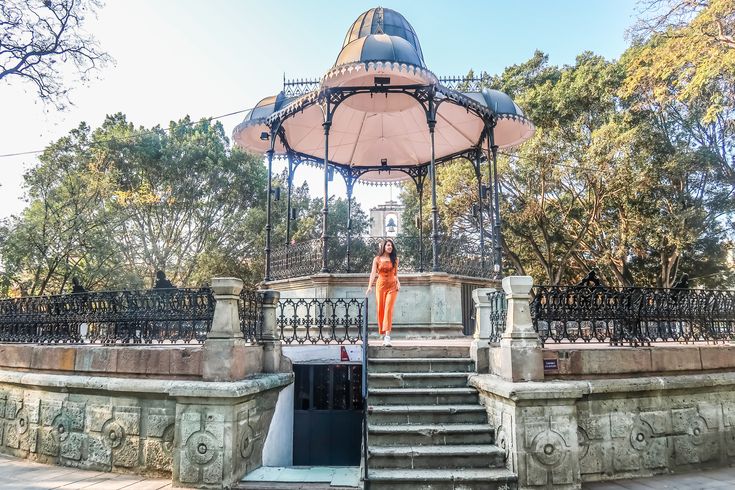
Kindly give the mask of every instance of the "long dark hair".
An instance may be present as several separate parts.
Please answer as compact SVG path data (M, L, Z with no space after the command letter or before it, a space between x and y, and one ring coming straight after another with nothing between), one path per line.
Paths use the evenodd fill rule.
M395 244L392 239L385 239L382 243L380 249L379 256L382 256L385 252L386 245L389 241L392 245L392 250L389 256L393 267L395 268L397 263L397 249Z

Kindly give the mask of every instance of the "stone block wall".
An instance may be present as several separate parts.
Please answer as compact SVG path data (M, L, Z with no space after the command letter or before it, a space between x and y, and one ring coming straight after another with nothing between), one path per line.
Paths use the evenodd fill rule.
M519 488L580 489L582 482L612 480L684 471L696 468L735 464L735 373L705 373L612 379L564 380L513 383L494 375L476 375L469 382L477 388L486 407L490 424L496 427L496 444L505 450L508 468L518 474Z
M176 400L161 398L138 398L134 396L116 396L45 391L26 387L0 384L0 452L40 462L100 471L115 471L158 476L171 476L176 408Z
M247 472L261 466L263 449L280 389L293 382L293 373L256 374L240 381L218 382L119 378L30 373L0 370L0 453L44 463L100 471L110 471L172 478L175 484L199 488L222 488L238 481Z

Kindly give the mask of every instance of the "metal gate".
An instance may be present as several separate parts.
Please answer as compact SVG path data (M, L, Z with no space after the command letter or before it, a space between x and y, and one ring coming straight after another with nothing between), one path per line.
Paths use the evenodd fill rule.
M362 366L354 364L297 364L293 366L295 375L293 461L294 466L360 466L360 456L363 403L361 389Z

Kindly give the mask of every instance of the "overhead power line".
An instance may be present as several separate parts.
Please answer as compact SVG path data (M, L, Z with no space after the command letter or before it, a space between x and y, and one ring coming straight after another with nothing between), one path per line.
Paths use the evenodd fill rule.
M111 142L125 142L137 138L160 132L158 131L169 132L169 127L156 130L148 130L140 132L121 138L110 138L98 140L93 144L99 144ZM254 109L254 107L219 115L202 118L197 120L193 120L188 123L182 124L180 126L186 127L205 121L212 121L244 113ZM0 154L0 158L4 158L28 155L43 153L46 150L44 149L12 153Z

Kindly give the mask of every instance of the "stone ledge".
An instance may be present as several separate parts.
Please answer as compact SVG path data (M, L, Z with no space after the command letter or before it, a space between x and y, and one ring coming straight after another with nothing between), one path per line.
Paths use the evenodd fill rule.
M735 386L735 371L726 373L676 374L665 376L655 376L632 378L599 379L591 380L553 380L541 382L521 382L513 383L491 374L470 376L468 383L482 392L494 394L514 401L579 399L587 395L642 392L655 392L681 390L690 390L730 387Z
M77 390L104 391L123 393L138 393L166 395L172 397L207 398L241 398L264 391L285 386L293 382L294 373L257 374L241 381L229 382L216 382L173 380L162 380L71 375L30 373L4 370L0 370L0 383L5 383L37 388L52 388L61 391Z
M89 344L70 345L64 344L0 344L0 368L48 372L64 372L68 373L135 377L184 378L201 377L202 365L202 345L192 345L165 344L157 345L111 345Z
M555 381L533 382L513 382L505 380L496 375L487 374L469 376L468 384L483 392L495 394L514 401L531 400L569 400L578 399L587 393L587 386L585 382L577 381Z
M560 345L548 344L543 353L544 360L556 361L558 368L545 371L545 377L550 378L558 377L609 376L631 374L647 374L677 372L690 372L735 369L735 345L673 345L646 347L608 347L603 345L591 347L579 347L572 345Z

